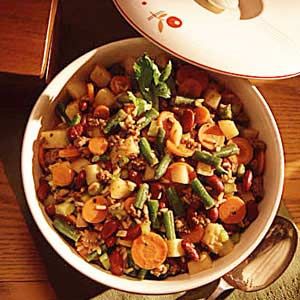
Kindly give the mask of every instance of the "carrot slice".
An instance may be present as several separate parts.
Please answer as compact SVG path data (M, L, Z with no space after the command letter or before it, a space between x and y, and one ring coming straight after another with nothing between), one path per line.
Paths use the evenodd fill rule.
M98 223L103 221L106 217L108 209L107 208L108 202L105 198L101 196L97 196L90 199L85 203L82 209L82 216L85 221L91 223Z
M201 145L210 150L214 150L217 146L223 146L225 141L225 137L222 132L218 126L218 125L208 123L204 123L200 128L198 132L198 138L201 144Z
M108 143L106 139L107 138L101 137L95 137L91 139L90 140L88 146L89 149L91 153L92 153L95 155L101 155L105 153L108 147Z
M159 267L165 260L167 258L168 248L166 243L162 237L156 233L150 232L150 233L141 235L133 241L131 252L133 260L139 267L144 269L149 270Z
M124 208L127 213L130 213L131 212L131 208L133 204L135 201L135 197L128 197L124 202Z
M201 241L204 235L204 231L205 231L202 225L199 225L195 227L190 233L183 236L181 237L184 239L192 243L197 243Z
M169 140L167 140L166 145L168 152L170 152L172 154L182 157L190 157L194 154L194 150L192 150L188 148L184 145L183 144L175 145L176 144Z
M204 71L199 69L194 66L190 65L182 65L178 70L176 74L176 79L179 84L180 84L186 80L186 79L191 78L197 80L201 85L203 89L203 90L207 88L208 84L208 74Z
M198 107L194 110L195 114L195 123L199 125L201 125L209 121L210 117L210 113L208 109L206 107L202 106L203 107Z
M123 92L125 92L131 88L131 82L129 78L130 77L125 76L121 76L117 75L112 78L110 84L110 88L115 95L119 94Z
M110 111L108 107L104 105L99 105L94 109L94 113L93 113L95 117L98 117L105 120L109 119L110 115Z
M233 197L228 197L225 202L220 205L219 210L219 216L222 221L227 224L237 224L243 221L243 220L246 215L246 206L243 200L240 198L236 196L231 196Z
M77 148L73 147L70 148L60 149L58 153L59 157L64 158L75 158L79 156L80 156L80 152Z
M93 83L87 83L87 91L88 97L92 102L94 99L95 95L95 91Z
M236 144L240 150L239 154L237 155L237 159L239 164L247 164L252 160L253 156L253 148L249 141L247 139L240 137L236 137L232 139L231 142Z
M52 178L54 185L61 186L66 186L71 184L73 180L74 175L74 171L72 170L69 162L63 162L61 163L57 163L51 167Z
M198 98L201 96L203 89L204 91L203 87L200 82L195 79L191 78L189 78L185 80L178 86L178 94L179 94L186 97L194 98Z

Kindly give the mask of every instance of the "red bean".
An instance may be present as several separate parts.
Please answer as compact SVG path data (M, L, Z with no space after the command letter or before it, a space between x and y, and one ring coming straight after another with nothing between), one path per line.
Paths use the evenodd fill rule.
M150 188L151 194L153 199L159 199L159 197L160 197L163 190L163 186L159 183L155 182L157 183L152 183L150 184Z
M219 194L224 191L224 186L220 178L216 175L214 175L206 177L206 183L210 186Z
M214 207L208 210L208 217L211 221L211 222L215 223L218 219L219 215L218 209L215 207Z
M246 192L248 192L250 189L252 185L253 179L253 175L252 171L248 169L245 173L243 177L243 190Z
M109 237L113 235L118 229L118 225L119 225L117 221L113 220L106 222L103 226L101 233L101 237L105 240Z
M112 274L119 276L121 276L123 273L124 264L123 259L119 251L115 250L109 255L109 258L111 267L110 271L111 269Z
M49 204L51 205L47 205L45 208L45 210L47 214L49 217L53 217L55 214L56 213L55 206L54 204Z
M137 172L138 171L133 170L129 170L128 172L128 176L129 180L133 181L134 182L139 186L142 182L142 174Z
M196 250L194 244L188 241L183 239L181 243L182 247L184 250L186 254L190 259L195 261L199 260L199 255Z
M265 165L265 152L262 150L258 150L255 155L255 157L251 163L251 167L255 176L259 176L263 174Z
M82 112L84 112L88 110L89 106L89 102L86 100L81 100L79 103L79 110Z
M114 246L117 240L118 239L114 236L111 236L105 240L105 243L108 248L110 248Z
M181 117L181 123L183 128L183 132L186 133L190 132L193 128L195 123L195 117L194 112L190 109L186 109L183 111L183 115Z
M74 182L75 184L75 188L76 190L80 190L84 185L86 180L86 174L85 170L81 170L75 178Z
M140 225L136 224L135 226L131 226L128 230L127 232L127 236L124 238L127 240L133 240L137 238L137 237L141 235L142 232L141 227Z
M258 214L258 204L253 200L246 202L247 214L247 219L252 222L253 221L257 218Z
M236 233L240 231L240 229L238 225L236 224L224 224L226 223L222 224L226 231L230 234Z
M68 137L70 140L74 140L80 136L81 136L83 132L83 128L82 124L79 124L75 125L69 128L67 132Z
M37 195L40 201L44 201L48 196L50 192L50 187L47 181L46 180L42 180L41 179L40 184L37 191Z

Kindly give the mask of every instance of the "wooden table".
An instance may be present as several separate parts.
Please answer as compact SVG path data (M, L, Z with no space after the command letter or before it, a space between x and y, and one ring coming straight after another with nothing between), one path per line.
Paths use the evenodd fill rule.
M0 108L0 159L4 164L6 175L0 165L0 292L0 299L10 300L27 299L64 299L68 300L85 299L103 291L104 287L86 278L65 263L46 242L35 225L27 207L21 186L19 160L23 131L30 111L28 107L10 107ZM63 14L64 26L62 31L64 46L61 53L64 64L90 49L94 47L110 41L131 36L138 35L125 22L114 9L111 0L87 0L83 6L81 1L63 1ZM269 103L277 121L282 136L285 152L286 165L285 170L285 186L283 200L294 220L300 229L300 205L298 189L300 183L300 77L272 82L255 82ZM33 3L50 2L47 0L32 0ZM101 18L101 26L95 26L95 20L99 20ZM0 45L0 63L4 61L2 55ZM2 7L3 1L0 1L0 16ZM36 71L36 65L28 67Z

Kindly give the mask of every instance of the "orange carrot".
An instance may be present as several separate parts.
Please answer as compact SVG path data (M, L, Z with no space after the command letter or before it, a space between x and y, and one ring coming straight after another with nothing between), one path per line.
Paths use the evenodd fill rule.
M200 107L198 107L194 110L195 114L195 120L196 124L201 125L209 121L210 117L210 113L208 109L206 107L202 106Z
M220 205L219 210L219 216L222 221L227 224L237 224L243 221L243 220L246 215L246 206L243 200L240 198L236 196L232 196L227 198L225 202Z
M88 200L84 205L82 209L82 216L85 221L91 223L98 223L103 221L106 217L108 209L107 208L108 202L105 198L101 196L97 196Z
M91 153L95 155L101 155L105 153L108 147L108 143L106 139L107 138L101 137L93 137L95 138L91 138L89 142L88 147Z
M110 116L110 111L108 107L104 105L98 105L94 110L94 116L105 120L108 120Z
M201 241L204 235L204 229L202 225L199 225L195 227L189 234L185 234L182 238L192 243L197 243Z
M87 83L87 92L88 98L92 101L94 100L95 94L94 87L93 83Z
M247 164L252 160L253 156L253 148L249 141L247 139L240 137L236 137L232 139L232 142L236 144L240 150L239 154L237 155L237 159L239 164Z
M167 257L168 250L168 246L164 240L160 235L153 232L149 232L151 233L141 235L133 241L131 252L133 260L139 267L148 270L156 268L160 266L164 262Z
M130 213L131 212L131 208L135 200L135 197L128 197L124 202L124 208L127 213Z
M71 169L70 164L69 162L61 162L63 163L58 163L52 166L51 169L53 183L58 186L66 186L71 184L73 180L74 175L74 171Z
M190 157L194 154L194 150L192 150L186 147L185 145L181 144L180 143L177 147L172 141L168 140L167 139L166 145L168 152L177 156L184 157Z
M78 149L74 147L69 147L71 148L60 149L58 153L59 157L64 158L75 158L79 156L80 156L80 151Z

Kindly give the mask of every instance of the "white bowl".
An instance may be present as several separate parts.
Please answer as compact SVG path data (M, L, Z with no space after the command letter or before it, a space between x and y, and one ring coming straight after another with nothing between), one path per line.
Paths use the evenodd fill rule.
M215 261L214 267L210 269L191 276L187 274L171 277L163 281L154 281L148 280L140 281L126 276L118 277L111 274L98 267L83 260L64 240L53 228L50 221L37 198L35 190L35 181L39 175L39 168L35 153L36 141L40 131L50 128L53 122L54 107L56 102L67 96L66 85L75 82L79 83L87 79L89 74L95 63L100 63L105 66L118 62L128 55L138 56L146 52L151 55L155 55L163 51L142 38L133 38L112 43L91 51L76 60L59 73L43 92L35 105L29 118L24 137L22 152L22 174L23 184L27 201L34 219L45 238L49 243L62 258L79 271L95 281L114 288L130 292L145 294L163 294L179 292L199 287L219 278L239 264L251 253L264 237L272 222L278 209L282 192L284 175L284 158L281 140L276 123L268 106L258 91L247 80L213 74L212 75L221 81L238 95L243 102L245 109L251 118L252 126L260 130L260 138L267 143L265 177L265 197L259 205L259 216L242 235L241 240L230 254Z

